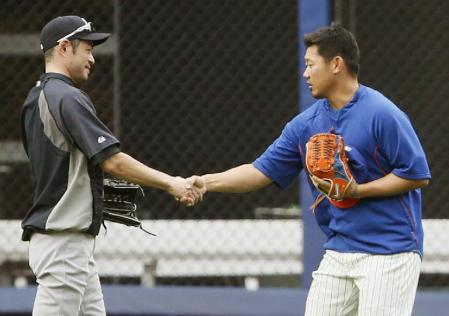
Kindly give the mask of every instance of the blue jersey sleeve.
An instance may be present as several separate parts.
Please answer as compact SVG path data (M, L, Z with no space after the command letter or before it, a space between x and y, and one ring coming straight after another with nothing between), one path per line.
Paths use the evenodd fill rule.
M391 111L382 111L378 113L378 119L375 126L376 130L375 132L380 151L385 157L389 165L389 171L399 177L412 180L427 179L431 177L426 157L417 135L413 128L409 119L406 114L395 106Z
M253 162L254 167L263 173L272 180L276 184L284 190L295 178L302 169L303 168L303 164L300 153L299 144L299 139L298 135L295 131L295 124L291 122L284 127L281 135L268 147L264 153Z

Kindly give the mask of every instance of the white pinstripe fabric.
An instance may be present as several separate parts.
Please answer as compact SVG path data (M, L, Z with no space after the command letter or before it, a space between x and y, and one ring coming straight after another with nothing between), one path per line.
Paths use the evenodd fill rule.
M305 316L410 316L412 311L419 277L421 261L419 254L411 252L389 255L374 255L359 253L343 253L327 250L317 270L313 274L313 281L307 299Z

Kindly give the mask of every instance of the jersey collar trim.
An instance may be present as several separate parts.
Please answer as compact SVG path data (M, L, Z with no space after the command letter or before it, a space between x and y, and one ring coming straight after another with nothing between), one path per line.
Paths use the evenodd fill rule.
M343 112L349 110L359 99L363 94L365 90L366 87L361 84L359 84L359 87L353 97L340 111ZM327 98L324 100L324 104L327 110L330 111L335 111L331 106Z
M75 85L73 81L68 77L67 76L60 73L56 73L48 72L50 73L46 73L42 74L41 78L41 82L43 82L49 79L59 79L63 81L72 86L74 86Z

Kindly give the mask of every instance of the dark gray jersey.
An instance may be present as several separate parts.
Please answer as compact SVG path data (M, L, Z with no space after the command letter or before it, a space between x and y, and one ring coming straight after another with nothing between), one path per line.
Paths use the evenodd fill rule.
M76 88L71 80L62 74L46 73L28 95L22 110L22 134L24 146L31 163L31 169L33 188L33 204L22 222L23 233L22 240L29 240L32 231L84 231L94 235L98 234L102 219L101 215L103 204L103 173L98 164L113 154L119 152L119 142L97 116L92 102L84 92Z

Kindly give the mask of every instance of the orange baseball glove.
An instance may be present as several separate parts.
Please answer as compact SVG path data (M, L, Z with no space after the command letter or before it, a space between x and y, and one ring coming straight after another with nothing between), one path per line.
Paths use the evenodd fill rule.
M347 191L351 185L355 185L353 176L348 165L348 159L346 155L344 140L342 136L329 133L320 133L312 136L306 144L306 167L316 188L321 192L317 199L312 207L314 209L325 197L329 199L330 203L340 208L348 208L357 204L359 200L347 197ZM329 184L324 188L316 182L312 176L318 177Z

